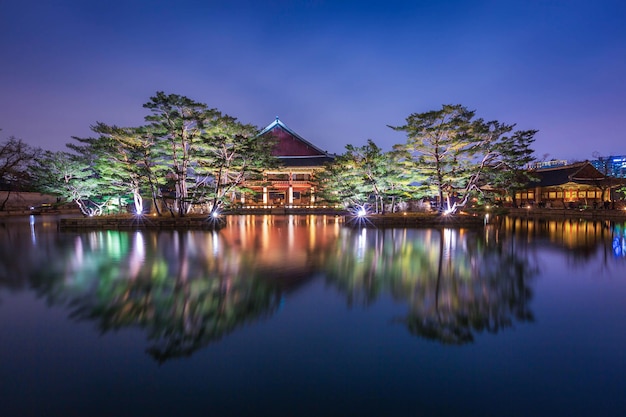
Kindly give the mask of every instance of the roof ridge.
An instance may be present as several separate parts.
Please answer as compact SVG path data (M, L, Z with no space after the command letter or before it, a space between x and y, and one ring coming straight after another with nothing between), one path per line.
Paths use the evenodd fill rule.
M312 147L316 151L326 156L329 155L328 152L323 150L310 142L291 129L287 126L280 120L277 115L275 120L264 128L256 137L260 137L270 131L277 126L283 129L301 141L308 146Z

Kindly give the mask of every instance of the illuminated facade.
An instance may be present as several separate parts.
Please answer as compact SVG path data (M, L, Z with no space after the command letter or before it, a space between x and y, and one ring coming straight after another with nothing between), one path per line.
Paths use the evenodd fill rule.
M295 208L314 208L323 207L324 203L317 198L315 192L315 173L322 169L325 163L333 161L335 156L322 150L299 135L289 128L277 117L276 120L263 129L258 136L260 140L271 139L277 142L271 154L281 162L279 168L264 172L262 181L249 182L245 185L254 192L241 196L240 206L244 209L263 208L268 209Z
M582 162L569 165L533 170L532 174L540 181L529 184L529 188L521 192L516 193L516 200L524 204L544 204L548 207L564 208L575 207L582 205L595 206L599 207L606 202L612 201L611 190L624 183L621 180L605 175L599 171L589 162Z

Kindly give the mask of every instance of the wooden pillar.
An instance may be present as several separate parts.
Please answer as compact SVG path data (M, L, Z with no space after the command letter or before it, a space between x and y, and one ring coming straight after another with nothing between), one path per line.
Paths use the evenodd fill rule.
M268 189L267 187L263 187L263 204L265 207L268 203Z
M290 171L288 176L289 182L288 190L287 195L287 204L292 207L293 203L293 172Z
M540 187L536 187L535 190L535 203L540 203L542 200L542 188Z

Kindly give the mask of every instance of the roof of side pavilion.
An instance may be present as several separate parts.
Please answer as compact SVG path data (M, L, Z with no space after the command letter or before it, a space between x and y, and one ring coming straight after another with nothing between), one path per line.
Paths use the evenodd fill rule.
M277 117L274 121L263 129L258 135L258 137L271 136L276 140L276 145L272 151L272 155L278 158L285 166L296 167L301 167L320 166L327 162L334 160L334 156L324 151L305 139L289 128Z
M594 167L587 161L569 165L543 169L539 169L532 172L539 180L539 182L532 183L531 186L545 187L562 185L568 183L574 183L601 186L611 186L618 185L623 182L617 179L610 177L604 175Z

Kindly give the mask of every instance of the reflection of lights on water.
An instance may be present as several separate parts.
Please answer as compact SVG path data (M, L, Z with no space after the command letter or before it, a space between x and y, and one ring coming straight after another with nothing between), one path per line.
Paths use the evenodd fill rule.
M218 233L217 231L213 231L212 234L212 241L213 251L213 255L218 255L219 251L219 244Z
M449 259L452 257L452 253L456 247L456 235L453 230L448 228L444 228L442 237L444 241L444 259Z
M134 278L138 276L145 259L145 244L142 232L136 232L135 234L134 245L130 254L129 259L129 270L128 275L130 278Z
M613 235L614 235L612 243L614 254L617 257L626 257L626 231L623 227L623 225L617 224L613 226Z
M31 233L31 239L33 244L36 244L36 237L34 225L35 225L35 217L34 215L30 215L29 217L29 221Z
M79 267L83 265L84 259L83 243L80 237L77 236L75 239L74 249L73 256L73 262L72 262L75 267Z
M613 247L614 253L616 257L626 257L626 238L623 236L616 236L613 240Z
M364 257L366 246L366 237L367 229L363 228L358 236L357 245L356 257L357 261L365 259L364 258Z
M145 247L143 235L141 232L136 232L135 237L135 251L139 257L143 258L145 255Z

